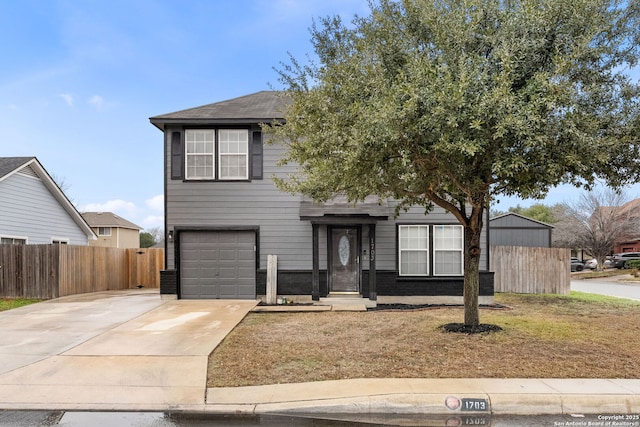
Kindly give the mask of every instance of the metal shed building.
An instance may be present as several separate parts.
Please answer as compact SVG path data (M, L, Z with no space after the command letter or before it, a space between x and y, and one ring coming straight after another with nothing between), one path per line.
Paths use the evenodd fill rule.
M515 213L508 213L490 219L489 223L490 237L490 244L498 246L513 246L536 247L551 247L553 226Z

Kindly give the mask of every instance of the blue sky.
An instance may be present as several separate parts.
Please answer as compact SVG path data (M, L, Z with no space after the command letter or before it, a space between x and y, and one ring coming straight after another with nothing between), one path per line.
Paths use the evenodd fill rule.
M0 0L0 55L3 59L0 69L0 128L4 132L0 144L0 156L36 156L51 175L64 183L65 193L81 211L112 211L146 229L163 225L162 133L148 122L148 117L219 101L279 86L274 67L288 58L288 51L301 60L311 52L309 30L313 18L338 14L349 20L356 14L368 14L367 0L98 0ZM563 202L578 197L576 189L564 187L551 192L545 203ZM519 203L525 207L533 202L504 198L497 208L504 210Z

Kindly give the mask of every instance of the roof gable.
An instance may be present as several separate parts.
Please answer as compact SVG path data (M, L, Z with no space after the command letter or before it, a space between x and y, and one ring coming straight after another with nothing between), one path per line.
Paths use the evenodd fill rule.
M16 172L24 166L31 161L35 159L35 157L0 157L0 180L4 179L11 174Z
M522 226L522 223L526 223L532 226L537 226L540 228L554 228L554 226L525 216L517 213L510 212L490 218L490 226L493 227L507 225L507 221L510 219L517 219L520 224L518 225L510 224L509 226L517 228Z
M165 124L176 123L185 123L189 124L206 123L254 123L267 122L284 119L284 111L290 103L279 91L262 91L256 93L214 103L156 116L150 118L151 123L163 131Z
M0 157L0 183L4 180L15 173L23 173L40 179L44 185L77 225L87 236L91 240L95 240L97 237L91 228L55 182L37 159L36 157Z

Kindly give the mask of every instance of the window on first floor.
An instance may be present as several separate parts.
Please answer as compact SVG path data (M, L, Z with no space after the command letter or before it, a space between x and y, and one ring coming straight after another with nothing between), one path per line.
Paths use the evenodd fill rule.
M434 275L463 275L463 264L464 238L463 227L458 225L435 225L433 228L433 235Z
M52 238L52 244L65 245L69 244L69 239L67 238L59 238L56 237Z
M0 237L0 244L24 244L28 243L26 238L12 237Z
M401 225L399 229L399 261L400 275L427 276L429 272L429 226L425 225Z
M420 224L418 225L400 225L398 235L399 263L399 275L404 276L458 276L463 274L463 266L464 236L463 227L459 225L432 225Z
M111 227L98 227L98 236L111 236L112 232Z
M244 180L249 179L249 129L187 129L185 133L186 151L186 172L185 179L192 180Z

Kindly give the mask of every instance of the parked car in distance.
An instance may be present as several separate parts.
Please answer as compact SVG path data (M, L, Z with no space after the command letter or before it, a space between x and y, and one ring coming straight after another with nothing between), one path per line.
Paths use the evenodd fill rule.
M612 258L611 266L620 269L626 268L626 262L633 260L640 260L640 252L628 252L624 253L614 254Z
M587 260L584 264L584 267L592 270L597 268L598 264L598 262L595 258Z
M571 272L576 271L578 272L583 270L584 268L584 263L578 258L572 257L571 260Z

